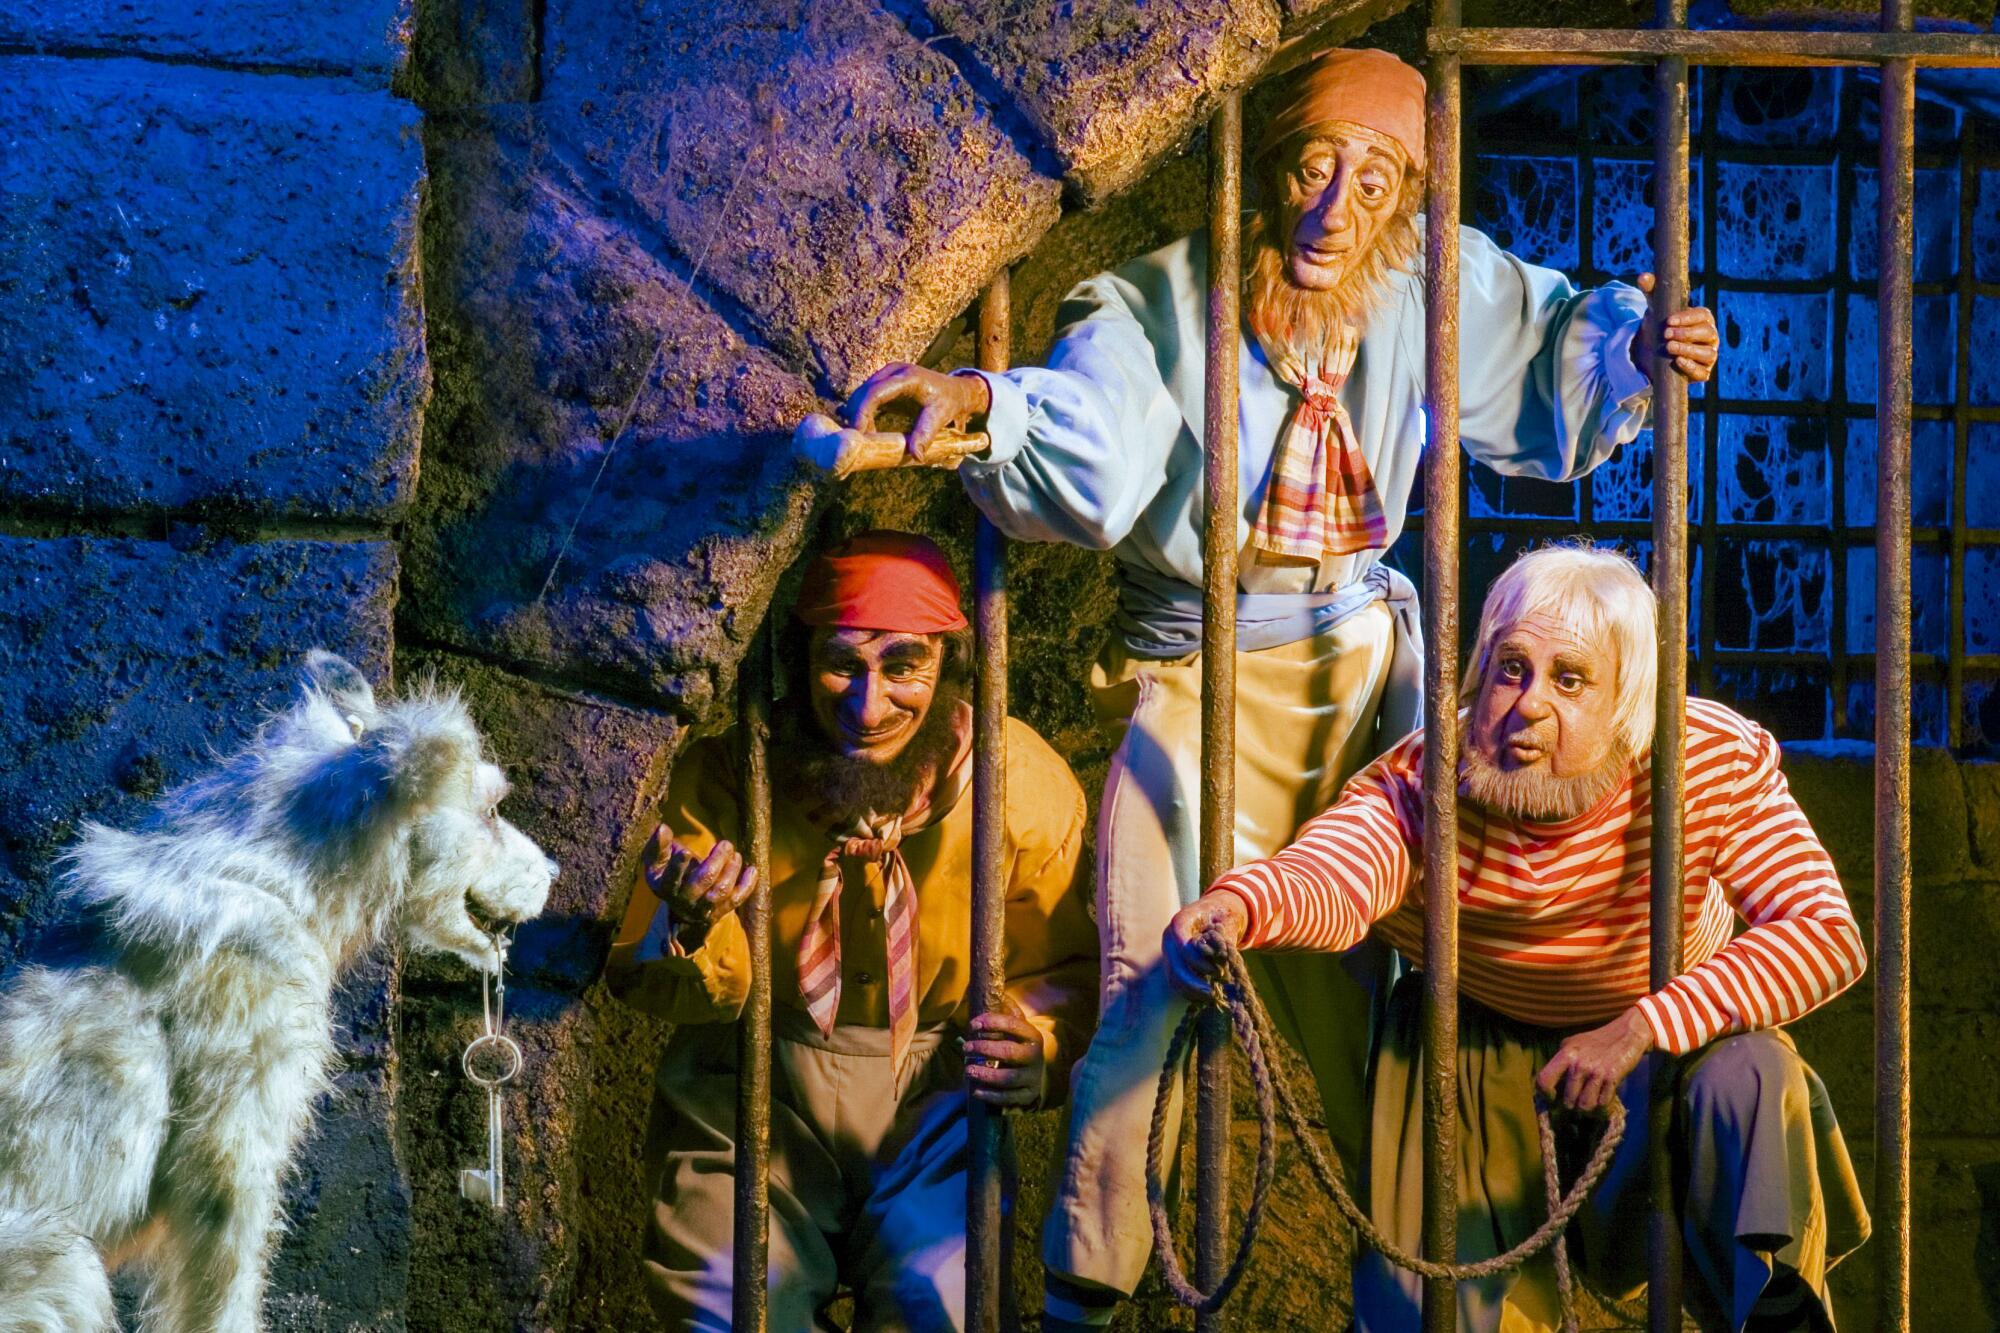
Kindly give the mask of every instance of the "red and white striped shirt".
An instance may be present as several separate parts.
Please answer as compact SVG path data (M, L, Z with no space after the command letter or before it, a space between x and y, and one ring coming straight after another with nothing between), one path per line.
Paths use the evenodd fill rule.
M1800 1017L1852 984L1866 967L1862 939L1829 857L1787 788L1774 739L1760 727L1714 701L1690 699L1687 706L1685 954L1687 970L1659 992L1649 994L1650 764L1589 812L1556 825L1494 817L1464 802L1459 811L1460 984L1467 995L1520 1021L1554 1027L1600 1024L1637 1003L1660 1050L1685 1054L1724 1034L1780 1025ZM1245 948L1339 951L1358 943L1371 927L1410 959L1422 959L1422 733L1418 731L1351 779L1335 806L1304 824L1295 842L1272 858L1237 868L1215 882L1241 899L1249 914ZM1748 928L1730 938L1736 915Z

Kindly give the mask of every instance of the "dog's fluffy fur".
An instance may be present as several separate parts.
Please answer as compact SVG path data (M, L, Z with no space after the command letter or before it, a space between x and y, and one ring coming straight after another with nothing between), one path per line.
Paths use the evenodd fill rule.
M277 1224L280 1179L332 1064L330 997L339 973L386 932L491 971L499 960L481 923L517 922L540 912L557 867L494 809L507 788L458 698L426 688L381 706L357 669L332 654L312 653L296 705L268 720L251 744L211 773L169 792L132 832L91 825L67 858L66 891L103 921L109 945L103 965L24 969L0 997L0 1333L94 1333L115 1328L106 1265L135 1256L148 1280L143 1326L151 1333L238 1333L259 1328L267 1252Z

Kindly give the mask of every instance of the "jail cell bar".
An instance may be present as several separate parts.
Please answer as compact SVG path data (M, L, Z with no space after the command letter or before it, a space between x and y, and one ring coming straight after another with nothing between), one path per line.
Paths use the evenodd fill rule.
M981 514L975 517L973 572L977 666L975 686L973 872L971 903L971 1011L974 1016L1004 1009L1004 918L1007 677L1008 658L1005 536ZM1002 1199L1007 1124L1003 1113L968 1097L969 1169L967 1187L967 1318L969 1333L998 1333L1011 1275L1003 1264ZM998 372L1009 366L1011 309L1009 275L1002 269L982 295L978 309L977 360L979 369Z
M768 623L758 630L739 673L739 736L749 855L758 876L753 898L739 910L750 954L750 985L737 1028L738 1066L733 1230L732 1329L763 1333L767 1325L768 1203L771 1058L771 805L768 755L772 674L772 628Z
M1203 600L1199 877L1204 887L1234 865L1235 789L1236 586L1238 581L1238 396L1241 265L1240 243L1242 134L1241 95L1234 92L1223 99L1210 120L1209 263L1205 338ZM1231 1026L1226 1012L1211 1005L1200 1018L1197 1048L1196 1145L1196 1285L1213 1292L1228 1264L1227 1216L1231 1103ZM1225 1316L1219 1311L1196 1313L1197 1333L1223 1329Z

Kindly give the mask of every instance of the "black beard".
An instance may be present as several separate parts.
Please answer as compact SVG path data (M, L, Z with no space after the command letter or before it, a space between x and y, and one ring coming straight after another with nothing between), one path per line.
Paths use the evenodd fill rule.
M1632 775L1631 757L1619 746L1601 764L1586 772L1566 777L1530 770L1506 772L1482 751L1468 744L1462 754L1460 768L1460 793L1463 798L1495 815L1538 823L1562 823L1589 811Z
M961 740L954 720L964 693L959 687L939 685L915 734L898 754L886 763L874 763L839 751L822 732L804 705L779 709L773 725L774 784L784 797L809 809L826 812L836 827L846 828L861 818L901 814L909 809L920 792L928 790L955 760Z

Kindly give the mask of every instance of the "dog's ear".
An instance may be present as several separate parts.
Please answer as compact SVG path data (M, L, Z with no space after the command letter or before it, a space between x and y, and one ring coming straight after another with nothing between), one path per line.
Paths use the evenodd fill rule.
M358 731L375 716L376 707L372 687L359 669L342 657L324 650L315 649L308 653L302 674L302 685L319 693L350 719L350 724Z

